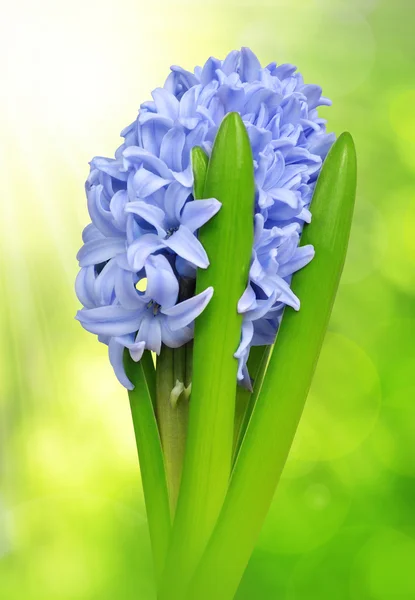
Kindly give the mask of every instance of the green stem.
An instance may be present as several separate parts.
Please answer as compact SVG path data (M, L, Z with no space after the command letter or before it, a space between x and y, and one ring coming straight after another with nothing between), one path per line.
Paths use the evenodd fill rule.
M171 514L174 516L180 484L186 437L188 414L188 400L183 396L180 383L183 387L186 377L186 346L174 349L163 346L157 361L156 380L156 413L164 456Z
M165 562L171 527L167 487L163 456L152 400L154 368L150 352L146 351L139 363L134 363L131 359L128 352L125 352L125 365L127 374L135 387L129 394L130 405L139 459L147 515L155 569L156 579L159 584Z
M302 299L302 307L299 313L287 308L281 325L263 384L238 455L226 499L214 532L191 585L188 600L229 600L233 598L253 549L287 458L302 412L326 330L345 259L353 211L356 185L356 159L353 141L349 134L343 134L334 145L326 161L319 179L312 203L313 221L304 231L301 242L315 244L316 259L293 277L292 289Z

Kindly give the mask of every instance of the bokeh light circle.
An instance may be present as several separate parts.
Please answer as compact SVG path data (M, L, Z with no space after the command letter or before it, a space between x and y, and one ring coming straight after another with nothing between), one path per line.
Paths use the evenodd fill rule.
M360 282L378 269L381 264L388 249L388 227L379 209L371 203L366 201L362 198L358 197L356 201L352 228L345 266L342 276L342 285Z
M415 228L415 192L413 187L402 187L394 190L389 194L387 200L382 208L383 217L388 224L389 239L388 250L384 256L380 268L382 275L407 294L415 295L415 238L414 234Z
M385 399L382 409L379 423L372 435L372 443L376 453L386 467L404 476L415 478L415 385L398 389Z
M347 491L331 469L327 466L320 466L307 476L290 479L282 479L260 538L259 546L264 549L284 554L293 554L307 552L325 543L334 536L346 517L349 509L350 499Z
M362 549L356 558L351 578L351 599L356 600L367 598L374 600L381 600L410 599L415 598L415 579L414 575L415 555L415 539L399 531L392 529L386 529L375 534Z

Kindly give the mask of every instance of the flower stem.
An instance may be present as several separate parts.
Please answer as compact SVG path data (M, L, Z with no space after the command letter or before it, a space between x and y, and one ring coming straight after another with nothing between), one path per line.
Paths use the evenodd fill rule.
M226 499L215 529L186 597L189 600L229 600L233 598L251 554L283 469L301 416L329 319L345 259L353 212L356 184L356 159L353 141L349 134L343 134L334 145L323 167L313 199L313 221L304 231L302 242L314 244L317 258L308 266L294 275L292 289L301 299L303 308L297 313L288 307L285 312L264 380L237 458Z
M164 456L171 514L173 516L175 512L181 477L186 437L188 414L188 400L184 393L186 374L186 346L174 349L164 346L157 360L156 379L156 413Z
M165 471L162 451L158 429L153 407L152 396L154 392L154 367L150 351L146 351L139 363L134 363L127 352L125 352L125 364L126 372L135 387L129 394L130 405L138 453L151 542L155 569L156 579L159 584L164 566L171 528L171 524Z

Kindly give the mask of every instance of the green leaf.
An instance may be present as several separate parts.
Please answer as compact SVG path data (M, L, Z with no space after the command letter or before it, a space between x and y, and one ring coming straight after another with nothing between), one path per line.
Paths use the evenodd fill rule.
M324 164L312 202L313 221L304 231L301 244L313 244L316 252L314 260L293 277L292 289L301 298L301 310L296 314L290 307L286 309L264 380L245 435L232 476L228 493L216 527L192 584L188 599L208 600L230 600L234 596L268 510L296 431L308 392L328 323L345 259L354 206L356 183L356 158L354 144L351 135L345 132L335 143Z
M153 404L152 395L154 391L154 368L150 351L145 351L141 361L137 363L133 362L127 350L124 355L124 362L127 375L135 387L129 394L130 405L140 465L141 476L142 480L156 576L157 581L160 581L165 562L171 528L168 494L162 449Z
M250 375L254 381L252 392L238 385L236 396L236 409L235 428L234 453L233 461L235 462L243 439L251 417L266 371L272 346L255 346L251 348L248 360L248 368Z
M202 199L204 194L205 183L209 160L207 155L201 147L194 147L191 154L192 158L192 163L194 178L194 199Z
M207 172L203 198L217 198L222 204L219 214L199 230L199 238L211 260L207 270L197 270L196 294L213 285L214 294L203 314L196 320L194 345L192 389L189 416L188 434L181 486L161 598L180 598L202 554L223 503L230 476L233 440L237 367L237 361L233 356L240 342L242 318L237 312L237 304L247 285L253 241L254 182L253 158L249 138L244 124L238 114L230 113L223 120L215 141ZM201 193L197 176L198 189L195 196Z

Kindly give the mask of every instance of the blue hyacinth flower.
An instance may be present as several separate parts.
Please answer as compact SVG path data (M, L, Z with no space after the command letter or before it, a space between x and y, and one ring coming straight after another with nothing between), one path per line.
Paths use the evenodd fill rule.
M91 161L91 170L86 185L88 208L92 223L86 227L83 237L84 244L77 256L81 269L76 288L78 296L85 308L81 312L84 327L104 330L105 318L112 324L114 311L129 311L122 282L128 277L135 284L151 266L153 257L162 256L167 260L179 288L183 278L196 278L196 268L207 268L210 260L198 239L198 230L218 212L221 204L213 198L194 201L191 149L199 145L210 155L216 134L225 114L238 111L246 127L253 151L256 189L254 222L255 236L249 280L238 310L244 315L240 347L234 350L239 363L238 380L249 388L250 380L246 365L252 345L268 345L273 343L285 305L299 310L299 300L290 289L291 276L313 259L314 251L311 246L298 247L303 225L311 220L310 203L322 164L335 138L326 132L325 120L318 116L317 107L330 104L319 86L306 84L293 65L271 63L263 68L250 48L232 52L223 60L212 58L192 72L174 65L164 85L153 91L151 100L142 104L136 119L121 132L125 142L116 150L114 158L96 157ZM174 348L186 341L191 331L172 330L161 342ZM109 344L114 336L120 346L130 349L131 339L115 334L100 334L100 340ZM136 340L138 328L127 333ZM119 379L125 379L120 365L117 369ZM150 342L147 347L159 348L159 344ZM101 324L95 323L96 315L101 315Z
M132 385L125 376L122 356L124 348L128 349L133 360L140 360L144 348L160 354L162 343L173 348L179 347L192 339L194 321L211 299L213 292L211 287L199 294L178 303L179 289L178 281L168 260L162 254L148 257L145 264L146 292L139 292L136 287L135 277L132 272L120 271L114 262L106 265L95 281L95 292L101 288L102 284L97 286L96 282L111 277L110 271L117 270L114 286L123 304L118 303L114 298L114 303L80 310L76 317L87 331L98 335L103 343L108 343L111 363L119 379L128 389L132 389ZM88 273L84 271L84 279ZM111 282L107 289L111 288Z

